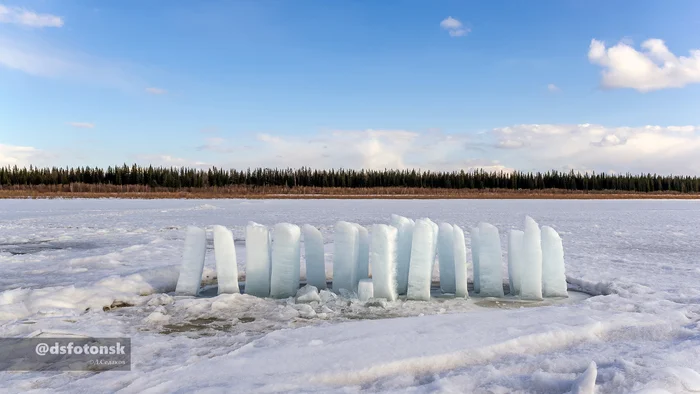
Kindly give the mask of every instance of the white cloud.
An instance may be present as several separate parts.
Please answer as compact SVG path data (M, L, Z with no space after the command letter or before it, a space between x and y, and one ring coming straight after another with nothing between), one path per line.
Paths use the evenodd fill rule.
M62 18L51 14L40 14L18 7L8 7L0 4L0 23L16 24L24 26L40 28L45 27L61 27L65 24Z
M557 85L553 84L548 84L547 87L548 91L554 93L559 92L560 90L560 89Z
M40 150L36 148L28 146L19 146L3 144L0 143L0 166L14 166L23 167L31 165L41 165L45 164L46 154Z
M464 27L462 23L458 20L449 16L440 22L440 26L442 29L447 30L450 36L455 37L459 37L467 35L471 30L468 28Z
M167 90L161 88L153 87L149 87L145 89L146 92L151 94L158 95L166 94L167 92Z
M689 57L675 55L668 49L663 40L657 39L649 39L641 44L642 51L637 51L629 43L621 42L607 49L604 42L593 39L591 42L588 55L589 61L602 67L602 86L609 88L629 88L644 92L669 88L680 88L692 83L700 83L700 49L691 50Z
M68 124L71 126L78 128L93 128L96 126L92 123L84 122L69 122Z
M135 158L140 165L148 165L168 167L187 167L206 168L211 166L212 164L202 161L188 159L167 155L136 155Z
M230 146L226 139L219 137L211 137L209 138L205 138L205 143L197 147L196 149L202 151L207 151L219 153L229 153L234 151L233 147Z

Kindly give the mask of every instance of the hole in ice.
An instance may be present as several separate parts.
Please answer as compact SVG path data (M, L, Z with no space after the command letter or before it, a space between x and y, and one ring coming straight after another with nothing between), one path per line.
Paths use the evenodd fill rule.
M14 255L18 255L33 254L47 251L71 249L76 250L88 250L100 247L95 243L80 241L39 241L37 242L31 242L15 244L0 244L0 253L4 252Z

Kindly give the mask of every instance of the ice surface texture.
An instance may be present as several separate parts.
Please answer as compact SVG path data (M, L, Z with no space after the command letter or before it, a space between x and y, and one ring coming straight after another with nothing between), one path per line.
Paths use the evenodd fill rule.
M459 226L455 225L453 227L453 236L454 255L455 267L455 297L465 298L468 297L468 273L467 252L464 231Z
M398 295L397 274L398 238L398 231L395 227L383 224L377 224L372 227L372 232L370 248L370 260L372 268L372 277L374 292L374 296L378 298L384 298L390 301L396 300Z
M374 293L373 290L373 279L364 278L359 281L358 286L358 297L360 301L365 302L372 298Z
M502 256L500 240L498 229L494 226L488 223L479 223L479 263L480 285L480 295L487 297L504 297L502 269Z
M397 238L397 274L398 294L406 294L408 285L408 279L411 251L414 222L407 218L393 214L391 216L391 225L398 229Z
M521 276L523 260L523 243L524 233L523 231L511 229L509 234L508 243L508 267L510 290L510 295L520 295Z
M547 226L543 226L541 230L542 266L542 289L544 297L568 297L565 271L564 254L562 241L558 233L551 227Z
M218 294L230 293L239 293L237 260L234 241L232 232L223 226L215 225L213 228L213 236L218 286Z
M523 238L521 282L520 293L522 299L537 300L542 300L542 263L541 232L539 226L529 215L525 220L525 229Z
M445 293L453 294L456 292L455 269L454 231L453 226L447 223L441 223L439 226L438 241L438 255L440 282L441 290Z
M358 224L354 224L358 230L358 237L359 245L357 267L357 280L369 278L370 269L369 250L369 235L368 230L364 227Z
M200 287L204 264L206 251L206 233L204 229L191 226L187 226L182 264L176 286L176 292L189 295L197 295Z
M270 293L271 265L270 242L269 229L265 226L254 222L249 222L246 228L246 278L245 293L251 295L259 297L268 297Z
M357 283L357 264L359 253L359 233L358 229L354 224L344 221L340 221L336 223L334 235L333 277L333 291L339 294L341 289L352 292L356 291Z
M432 274L432 267L435 257L435 244L436 238L434 234L434 223L428 219L418 219L415 224L413 235L409 273L407 295L407 299L416 300L430 300L430 290Z
M325 268L325 257L324 246L321 232L315 227L307 224L303 226L303 230L306 270L307 283L319 289L326 289L327 286Z
M471 239L471 248L472 260L473 274L474 292L479 294L480 290L480 275L479 271L480 267L479 256L479 243L480 245L479 228L477 227L472 228L470 233Z
M270 286L270 296L274 298L284 298L294 296L299 288L300 272L300 244L301 232L299 227L295 225L287 223L279 223L274 226L272 245L272 270Z

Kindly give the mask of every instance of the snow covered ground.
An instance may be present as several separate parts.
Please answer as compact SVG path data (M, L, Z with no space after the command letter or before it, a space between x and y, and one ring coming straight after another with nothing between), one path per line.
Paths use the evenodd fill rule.
M330 200L144 200L0 200L0 336L127 336L133 339L132 371L95 374L87 372L0 372L0 392L121 392L126 393L215 392L332 392L565 393L594 360L597 366L596 393L679 393L700 391L700 241L700 201ZM484 220L498 227L504 252L509 228L522 228L525 215L556 229L563 238L568 281L593 297L573 293L571 298L524 308L474 297L469 301L438 297L429 302L405 301L369 306L323 293L321 302L298 304L292 300L267 300L239 294L194 298L172 296L181 258L185 225L224 225L234 232L240 276L245 275L244 226L251 220L270 226L277 223L311 224L321 229L326 246L327 271L330 275L333 226L338 219L363 224L388 223L391 212L413 218L427 217L469 228ZM216 282L210 233L204 281Z

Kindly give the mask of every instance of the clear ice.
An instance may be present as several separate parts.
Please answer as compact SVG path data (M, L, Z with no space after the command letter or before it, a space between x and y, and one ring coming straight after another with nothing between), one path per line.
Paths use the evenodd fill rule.
M477 227L472 228L470 233L471 243L472 264L473 270L473 276L474 292L479 294L480 290L479 253L480 247L479 227Z
M182 294L196 296L199 291L203 270L206 251L206 233L204 229L192 226L188 226L186 230L183 258L181 267L176 287L176 292Z
M408 285L408 279L410 260L414 223L412 220L398 215L392 214L391 217L391 224L398 230L397 241L397 274L398 294L406 294Z
M480 295L487 297L504 297L502 269L502 253L498 228L488 223L479 223L479 263L480 285Z
M396 300L398 296L397 273L398 239L398 231L395 227L383 224L375 224L372 229L370 248L370 261L372 268L372 279L375 297L382 298L392 301Z
M541 230L542 266L542 291L544 297L568 297L565 271L564 254L562 241L558 233L551 227L547 226L543 226Z
M454 241L455 283L456 288L455 293L456 297L464 298L468 297L468 276L467 257L465 236L463 230L458 226L454 224Z
M364 227L358 224L354 224L358 230L359 245L359 249L357 273L357 280L369 278L370 269L369 252L369 234L367 228Z
M272 245L272 271L270 285L270 296L273 298L285 298L295 296L299 288L300 272L300 244L301 232L299 227L295 225L287 223L279 223L274 226Z
M511 229L509 234L508 243L508 267L510 291L510 295L520 295L520 290L523 260L523 246L524 232L519 230Z
M246 274L245 293L251 295L259 297L270 297L271 261L270 249L271 243L269 231L266 226L250 221L246 227Z
M447 293L454 294L456 291L455 268L455 263L454 230L453 226L447 223L442 223L439 225L438 240L438 246L437 250L439 266L440 287L443 293Z
M525 227L523 239L522 256L522 264L520 294L522 299L535 300L542 300L542 263L541 232L539 226L531 217L527 216L525 220Z
M333 272L333 282L332 287L334 292L340 294L340 290L344 289L349 292L356 291L358 282L357 273L359 250L359 233L358 229L354 224L344 221L340 221L335 224L334 239Z
M302 227L303 233L307 283L319 289L326 289L327 287L325 268L325 254L323 240L321 232L314 226L307 224Z
M361 302L365 302L374 297L373 286L373 280L368 278L363 279L359 280L358 287L358 297Z
M434 223L428 219L423 218L416 221L413 234L407 293L407 299L414 300L430 300L430 291L432 276L432 266L435 258L436 242L436 238L434 234Z
M229 293L227 294L239 293L238 274L237 260L234 241L232 232L224 226L216 225L213 228L213 236L218 288L218 294Z

